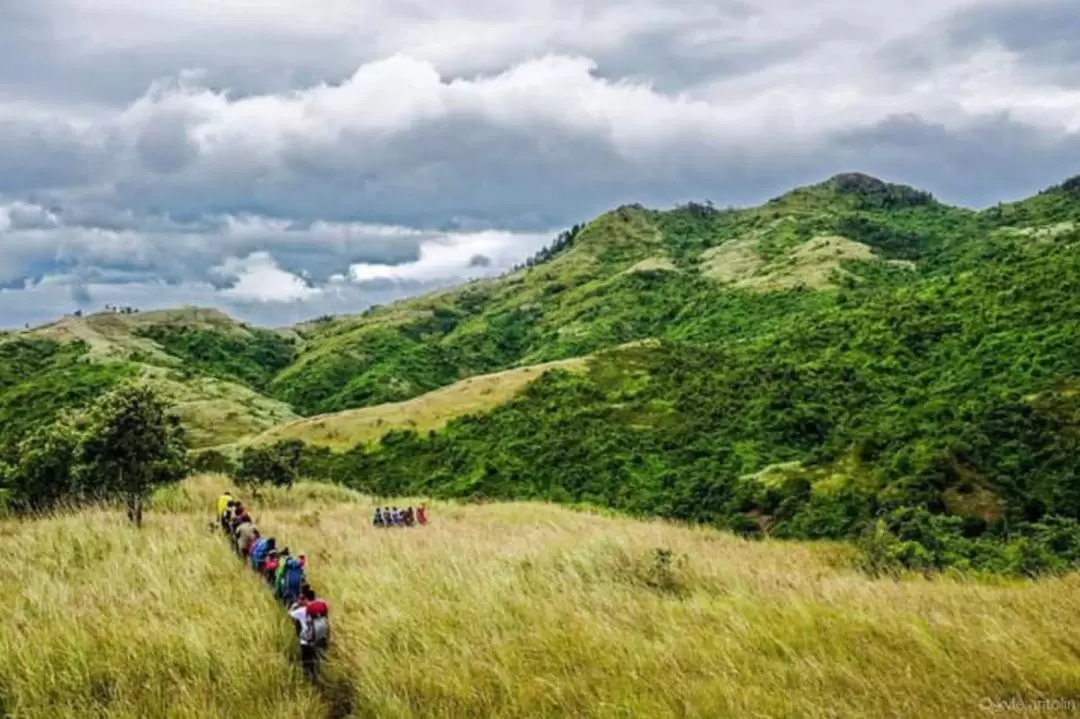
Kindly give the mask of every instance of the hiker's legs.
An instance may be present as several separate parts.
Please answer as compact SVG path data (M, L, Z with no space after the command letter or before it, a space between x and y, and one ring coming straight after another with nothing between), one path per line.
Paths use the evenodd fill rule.
M316 647L312 645L304 644L300 644L301 660L304 672L308 679L313 681L316 677L316 673L318 658Z

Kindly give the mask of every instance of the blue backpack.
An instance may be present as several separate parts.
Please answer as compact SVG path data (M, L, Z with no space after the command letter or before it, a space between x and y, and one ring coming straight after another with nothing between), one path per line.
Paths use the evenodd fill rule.
M257 570L261 563L265 558L269 548L267 538L259 538L253 544L249 555L252 568Z
M280 592L281 599L287 604L298 599L304 580L304 569L299 560L290 556L286 561Z

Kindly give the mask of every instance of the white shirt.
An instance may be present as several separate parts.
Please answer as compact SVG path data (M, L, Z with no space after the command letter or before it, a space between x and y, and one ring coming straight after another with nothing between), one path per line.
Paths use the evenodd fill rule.
M301 644L313 644L313 628L311 623L311 619L308 614L306 606L299 605L295 605L289 611L289 616L300 624L301 629L299 637Z

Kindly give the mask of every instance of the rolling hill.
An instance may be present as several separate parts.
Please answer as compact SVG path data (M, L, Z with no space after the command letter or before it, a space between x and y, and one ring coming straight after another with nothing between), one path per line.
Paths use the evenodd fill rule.
M133 374L159 383L176 397L198 448L298 437L312 443L305 470L378 493L538 499L599 504L635 513L706 522L750 534L878 541L880 553L909 566L990 568L1021 572L1068 566L1080 558L1080 495L1074 486L1080 447L1080 285L1075 248L1080 236L1080 177L1026 199L977 211L943 205L927 192L847 173L782 195L757 208L725 209L694 203L663 211L628 204L571 229L515 272L343 317L324 317L279 332L245 326L210 310L71 318L0 339L0 410L9 414L8 436ZM567 361L576 372L531 370ZM30 416L13 411L28 400L36 407Z

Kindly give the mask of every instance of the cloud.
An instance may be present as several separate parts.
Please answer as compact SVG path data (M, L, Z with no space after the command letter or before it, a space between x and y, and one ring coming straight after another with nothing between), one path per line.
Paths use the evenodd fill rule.
M360 309L380 292L406 292L512 266L559 230L625 201L663 206L692 198L746 205L840 171L861 170L927 188L944 200L977 206L1029 194L1080 169L1080 58L1070 29L1079 21L1073 2L1053 1L912 0L891 6L846 0L674 1L514 4L481 1L317 0L300 9L292 0L159 0L42 0L5 7L0 25L0 288L0 325L80 302L123 301L115 293L195 300L281 318L326 308Z

